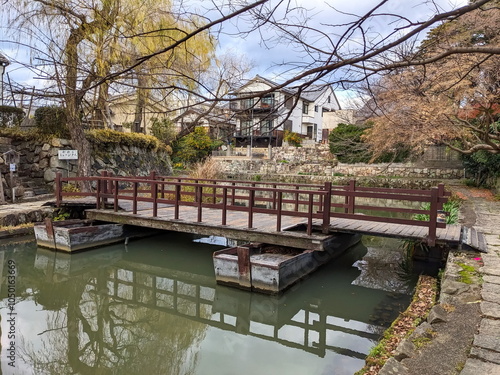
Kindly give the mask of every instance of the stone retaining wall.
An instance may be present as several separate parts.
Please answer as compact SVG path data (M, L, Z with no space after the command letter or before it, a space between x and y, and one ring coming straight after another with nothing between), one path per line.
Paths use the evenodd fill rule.
M19 197L24 195L26 191L41 190L52 191L55 177L58 171L65 176L75 177L77 170L77 160L58 160L58 150L73 149L71 141L63 139L53 139L49 142L37 143L30 141L19 141L1 138L3 147L17 152L19 156L19 161L14 177L15 194ZM105 170L116 175L132 175L145 176L154 170L161 174L168 175L172 173L170 158L166 152L121 145L111 145L95 147L92 151L92 173L97 174ZM6 196L11 199L12 189L8 161L0 157L0 172Z
M424 167L412 164L393 163L377 164L346 164L338 163L335 157L331 154L327 145L314 145L306 147L286 147L272 148L272 159L253 159L237 157L217 158L223 173L228 177L236 179L247 180L277 181L299 183L323 183L330 180L335 184L342 185L347 184L349 180L355 178L361 186L367 186L426 189L449 179L458 179L463 178L463 168L434 168Z
M464 168L432 168L416 166L416 165L408 163L393 163L371 164L345 164L339 163L333 170L333 174L340 174L348 176L385 176L411 178L426 178L449 179L459 179L464 177Z

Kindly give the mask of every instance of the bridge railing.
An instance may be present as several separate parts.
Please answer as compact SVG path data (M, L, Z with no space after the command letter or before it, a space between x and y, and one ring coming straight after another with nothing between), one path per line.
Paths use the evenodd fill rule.
M359 187L353 179L348 185L332 185L330 181L323 184L303 184L251 181L200 179L185 177L159 176L154 173L145 177L127 177L113 176L105 172L100 176L63 178L59 173L56 177L56 197L58 206L65 197L92 197L96 199L96 207L100 209L111 203L116 212L119 208L119 201L132 201L132 214L137 214L140 203L148 203L152 209L152 216L157 218L159 207L174 206L174 220L182 219L181 206L191 206L196 208L198 222L203 222L203 209L221 209L221 225L227 225L227 212L238 211L247 214L247 228L253 228L255 213L262 213L276 216L276 231L282 231L282 218L286 216L303 217L307 226L307 232L310 236L314 230L320 230L324 233L328 233L332 218L353 219L360 221L419 226L428 228L427 240L430 245L435 245L437 228L444 228L446 224L438 221L438 216L450 194L446 192L442 184L427 190ZM92 192L64 191L63 184L87 181L95 188ZM416 214L429 215L429 220L418 221L411 218ZM401 202L409 203L411 207L401 207ZM391 207L379 202L391 202ZM403 217L388 217L387 213ZM426 203L430 205L428 209L421 206Z

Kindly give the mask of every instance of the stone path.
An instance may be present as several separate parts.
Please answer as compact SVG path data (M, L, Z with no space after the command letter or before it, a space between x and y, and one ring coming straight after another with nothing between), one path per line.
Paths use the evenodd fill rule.
M465 375L500 375L500 369L500 246L500 202L487 200L481 197L475 197L471 192L463 191L468 197L473 206L476 217L475 227L484 233L488 247L488 253L482 255L484 265L480 270L483 280L480 305L481 321L478 333L474 337L473 345L464 367L460 374Z
M16 226L21 224L37 222L43 221L45 217L52 215L53 209L52 207L43 206L48 200L43 200L28 202L0 205L0 227ZM54 200L53 195L51 200Z
M378 375L500 375L500 202L494 200L483 191L458 185L451 189L465 197L461 212L461 223L484 233L489 253L458 251L450 253L445 271L441 281L440 297L438 304L433 307L427 319L406 339L402 341L391 358L380 371ZM465 281L462 273L467 267L471 267L467 274L470 279ZM417 347L419 343L424 345Z

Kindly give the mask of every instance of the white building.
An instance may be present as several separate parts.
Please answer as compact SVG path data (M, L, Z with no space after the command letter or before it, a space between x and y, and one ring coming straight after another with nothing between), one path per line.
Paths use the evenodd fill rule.
M235 138L237 145L247 145L251 143L257 146L264 146L270 143L274 145L280 145L283 137L283 132L287 130L297 133L303 138L320 142L323 137L322 133L324 120L324 113L339 110L340 106L335 94L330 86L311 86L303 91L293 90L286 88L278 88L278 84L258 75L236 90L232 94L237 100L233 102L231 108L235 112L236 124L236 131Z

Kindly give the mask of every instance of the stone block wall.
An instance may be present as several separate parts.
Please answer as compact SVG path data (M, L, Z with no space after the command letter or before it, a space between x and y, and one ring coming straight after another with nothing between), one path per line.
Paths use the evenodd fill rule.
M340 163L333 169L333 173L338 175L371 177L380 176L384 176L410 178L425 178L448 179L459 179L464 177L464 168L441 168L437 167L433 168L417 166L413 164L399 163L363 164L364 163L354 164L344 164Z
M47 192L52 191L56 173L60 172L64 176L75 177L77 172L77 160L58 160L58 150L73 149L71 141L63 139L53 139L48 142L38 143L31 141L19 141L6 138L0 138L3 148L16 151L19 156L19 162L17 166L17 170L14 174L15 179L11 183L8 160L0 156L0 176L2 180L6 197L11 199L13 183L15 187L15 194L19 197L30 191L35 194L39 191ZM98 174L103 171L111 172L116 175L129 175L146 176L153 170L164 175L171 175L172 171L169 155L164 151L156 151L121 145L109 145L105 147L101 146L92 148L92 174Z
M333 169L337 163L336 158L330 153L327 145L316 144L305 147L297 147L289 146L272 148L272 155L271 159L223 158L216 158L221 165L223 173L229 176L242 173L264 175L290 174L309 175L333 175Z
M374 164L346 164L338 163L335 157L330 153L328 145L321 145L317 144L306 147L282 147L272 148L272 159L224 158L217 159L221 164L223 172L229 176L258 175L262 178L272 177L276 178L276 175L306 175L319 177L323 176L329 179L338 176L362 178L366 179L381 178L411 178L444 180L449 179L459 179L464 177L464 168L434 167L426 167L413 164L394 163Z

